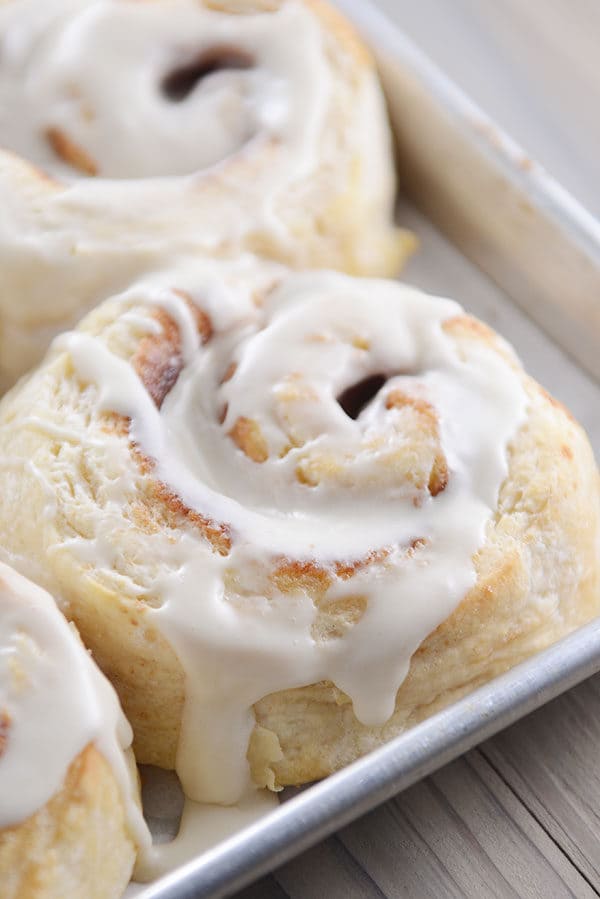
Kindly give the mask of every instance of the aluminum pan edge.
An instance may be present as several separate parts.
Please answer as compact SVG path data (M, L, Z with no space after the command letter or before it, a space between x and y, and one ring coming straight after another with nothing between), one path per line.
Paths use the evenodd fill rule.
M397 145L402 189L450 240L509 294L578 363L600 380L600 223L444 75L380 10L367 0L336 0L336 4L357 26L374 50L386 93Z
M597 619L503 675L423 722L389 743L285 803L260 821L152 885L140 894L139 899L214 899L228 895L291 858L515 721L600 670L600 619Z

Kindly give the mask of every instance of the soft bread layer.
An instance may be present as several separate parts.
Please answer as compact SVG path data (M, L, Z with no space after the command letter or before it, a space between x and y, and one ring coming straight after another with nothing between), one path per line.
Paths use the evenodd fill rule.
M137 849L129 833L121 796L110 767L94 746L90 744L71 764L62 789L37 813L21 824L0 831L0 878L2 899L61 899L81 897L88 899L116 899L121 896L131 876ZM132 777L137 777L133 755L129 750L128 759Z
M115 4L64 4L64 0L16 0L0 6L0 31L47 19L48 39L41 53L32 38L31 59L11 56L13 46L22 47L26 26L14 44L8 41L0 71L10 89L4 106L15 111L0 120L0 179L4 210L0 234L0 386L4 388L40 359L53 335L71 326L104 297L124 288L135 276L167 260L204 251L230 257L245 248L299 268L325 266L360 274L394 274L413 245L413 238L393 225L395 184L390 137L384 103L371 56L345 18L321 0L284 0L274 3L196 2ZM237 148L233 144L224 157L172 172L168 164L178 150L208 145L217 126L213 107L186 110L196 95L170 103L160 96L161 78L198 57L197 46L218 78L240 80L262 77L267 85L283 81L291 117L281 125L278 94L258 125L252 117L265 91L249 80L251 140ZM103 177L102 150L118 156L119 142L131 135L143 143L132 158L155 152L154 126L168 120L160 135L179 139L150 174L126 169L126 177ZM130 79L124 50L106 73L101 67L121 33L128 31L142 41L146 21L159 23L130 66L140 66L140 79ZM229 98L222 92L223 119L238 122L246 101L244 91ZM30 110L33 135L50 135L53 140L28 152L28 134L22 135ZM53 67L52 47L63 33L59 12L65 19L64 53ZM118 118L124 104L131 108L121 139ZM114 129L103 127L103 118L117 111ZM18 101L19 91L33 82L39 87ZM113 15L115 19L112 41L102 44ZM172 47L187 47L182 58L172 58ZM75 42L69 40L68 26L80 29ZM148 87L142 97L135 94L139 84ZM145 122L142 110L149 108L153 115ZM98 96L107 99L101 110L97 109ZM84 24L96 15L96 27ZM146 70L154 59L157 71Z
M452 614L421 645L412 659L408 676L398 691L394 716L381 728L359 724L346 695L324 682L267 696L254 706L256 723L247 752L255 784L272 787L305 782L328 774L576 628L600 611L598 551L600 529L598 472L587 437L567 411L524 374L504 344L486 327L463 315L446 325L460 352L467 354L473 342L493 348L518 375L528 399L527 416L508 448L508 475L501 487L497 511L488 524L485 543L475 557L477 582ZM0 469L0 539L14 565L35 571L38 578L53 586L101 666L113 681L135 730L135 746L139 761L174 768L185 693L183 669L147 608L161 604L157 586L164 574L149 548L155 538L178 544L185 538L195 539L206 526L153 479L150 466L130 451L124 420L99 412L96 391L78 380L70 355L57 347L41 368L8 395L0 408L0 450L3 460L29 459L32 463L15 472L7 463ZM81 333L98 335L122 359L133 357L143 336L131 315L122 317L120 304L108 302L81 325ZM93 539L96 516L113 513L111 485L124 471L130 480L127 503L119 510L114 539L119 552L95 544L97 556L86 561L69 549L68 540ZM319 574L291 564L278 584L285 593L300 587L319 601ZM341 629L356 619L357 609L351 603L338 607L324 627Z

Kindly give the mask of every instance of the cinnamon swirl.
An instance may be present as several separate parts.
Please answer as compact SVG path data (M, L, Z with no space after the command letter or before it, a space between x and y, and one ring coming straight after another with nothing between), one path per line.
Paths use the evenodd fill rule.
M150 842L139 808L137 774L130 749L131 731L119 707L117 697L47 593L6 566L0 564L0 893L4 899L60 899L85 896L91 899L112 899L121 895L132 872L137 847Z
M155 274L99 307L73 332L58 339L42 366L0 404L0 541L13 565L36 565L114 683L134 728L137 759L177 769L187 795L199 800L233 804L251 783L275 789L326 775L575 628L599 612L599 478L588 438L566 410L525 374L509 345L452 301L430 297L404 285L325 272L298 274L246 258L234 264L214 262Z
M387 274L396 269L412 241L393 225L394 175L384 103L370 55L348 23L322 0L91 0L10 0L0 4L0 148L0 325L0 366L7 384L39 359L53 334L68 327L102 298L124 287L136 275L175 254L237 254L241 247L303 267L322 265L358 273Z

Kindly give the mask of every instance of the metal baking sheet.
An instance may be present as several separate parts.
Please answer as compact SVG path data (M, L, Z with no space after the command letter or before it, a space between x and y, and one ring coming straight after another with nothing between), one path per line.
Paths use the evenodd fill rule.
M396 135L400 177L408 202L401 203L400 219L415 230L422 246L402 277L433 293L451 296L503 333L516 347L530 372L570 407L588 431L598 457L600 453L600 333L600 225L458 90L412 43L366 0L338 0L337 4L358 25L377 54ZM136 894L141 899L206 899L226 896L279 865L600 669L600 618L340 772L294 796L258 822Z

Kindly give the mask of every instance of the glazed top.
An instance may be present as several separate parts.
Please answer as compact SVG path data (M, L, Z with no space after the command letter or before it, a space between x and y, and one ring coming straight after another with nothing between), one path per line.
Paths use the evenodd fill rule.
M393 711L395 698L416 647L451 613L475 581L473 557L482 543L508 468L508 446L524 418L526 402L519 365L504 341L479 336L476 322L468 339L458 340L451 329L465 317L459 305L392 282L361 280L331 273L283 274L279 270L257 306L251 289L233 299L207 272L147 281L119 298L120 318L161 342L164 325L155 319L158 306L178 330L181 370L164 397L155 395L131 361L112 351L106 338L79 331L61 338L55 351L69 353L79 380L94 387L96 407L129 420L129 440L151 467L151 475L205 522L203 538L186 528L175 542L165 533L143 537L147 552L159 567L152 584L159 598L147 611L176 650L187 676L186 702L177 769L189 796L206 801L235 802L249 783L245 751L253 724L252 704L272 692L329 680L351 697L356 716L366 724L383 724ZM99 568L111 565L119 516L136 489L130 473L110 485L111 503L96 516L94 543L75 537L68 550ZM201 309L211 327L200 333L196 309Z

